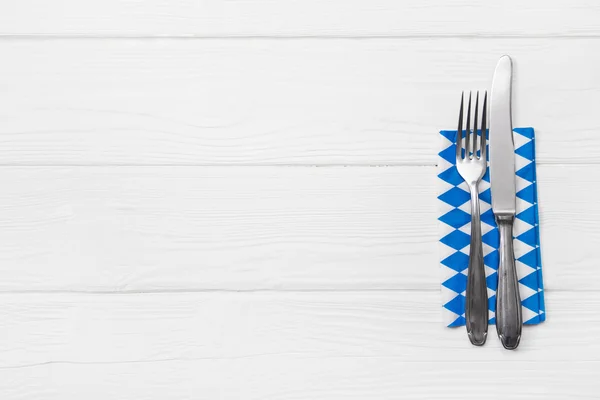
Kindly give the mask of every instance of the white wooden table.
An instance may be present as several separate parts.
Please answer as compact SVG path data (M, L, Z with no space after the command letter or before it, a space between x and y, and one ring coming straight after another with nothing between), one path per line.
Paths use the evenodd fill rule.
M0 12L0 400L138 399L562 399L600 398L600 252L600 208L595 197L600 181L600 3L590 0L477 1L469 0L256 0L252 1L4 0ZM536 127L541 227L548 319L542 326L526 328L518 352L503 351L493 332L485 348L472 348L463 329L445 329L441 322L436 235L435 168L439 129L455 127L460 90L489 88L496 59L506 52L515 58L514 125Z

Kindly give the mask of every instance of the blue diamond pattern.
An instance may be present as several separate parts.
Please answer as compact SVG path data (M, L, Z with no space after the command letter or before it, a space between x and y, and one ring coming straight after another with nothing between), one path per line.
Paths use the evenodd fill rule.
M533 148L534 144L533 141L528 141L528 142L517 149L516 148L515 153L525 158L529 158L530 159L528 156L533 153Z
M528 186L516 193L516 196L521 199L527 201L534 199L535 195L535 193L534 184Z
M468 245L470 241L470 236L459 230L455 230L441 239L440 241L450 247L456 250L460 250Z
M438 179L444 183L445 192L438 196L443 211L438 218L446 228L440 230L440 242L452 249L451 254L444 250L444 257L439 264L447 271L442 275L447 277L442 283L443 289L443 306L447 326L461 326L465 324L464 309L466 300L462 293L466 290L467 278L465 274L468 264L468 255L460 251L469 245L470 235L461 231L470 221L470 215L464 205L470 200L470 194L457 186L463 182L455 166L455 145L456 131L447 130L439 132L444 138L445 148L439 152L439 157L447 162L439 162ZM532 268L532 272L525 276L520 276L522 299L522 305L536 314L523 323L530 324L540 323L546 319L539 241L539 221L537 203L535 151L535 140L533 128L515 128L514 133L520 135L519 143L526 142L514 151L517 155L531 161L516 172L516 176L531 183L516 194L524 202L517 202L517 219L526 223L515 224L515 245L521 242L531 246L531 250L517 260ZM497 288L499 253L499 236L492 210L488 209L481 214L482 228L487 227L482 238L484 245L484 263L488 268L486 281L489 293L489 310L495 313L495 292ZM480 193L480 201L491 204L492 193L489 188ZM489 182L489 167L482 180ZM448 227L455 228L448 235ZM489 323L495 323L495 318L491 318ZM535 293L530 295L531 291L525 287L532 289ZM452 207L448 212L448 205Z
M499 252L498 250L494 250L488 254L484 257L484 265L485 265L495 270L497 270L499 265ZM467 261L467 266L468 264L468 259Z
M496 226L495 219L494 215L491 208L490 209L482 214L481 215L481 220L482 222L495 227Z
M538 253L536 250L532 250L519 258L517 260L534 269L537 267L538 259Z
M452 327L464 326L466 323L465 317L461 316L454 321L450 324L447 326Z
M470 200L470 194L467 192L457 187L453 187L453 188L442 194L437 198L454 207L458 207Z
M454 130L446 130L444 131L440 131L440 134L445 137L449 141L454 143L456 138L456 131ZM454 148L453 146L450 147Z
M460 175L456 167L454 166L450 168L449 168L438 175L438 177L444 181L456 186L464 182L464 180Z
M484 179L484 181L489 183L490 181L490 172L489 167L487 167L486 172L482 178L483 181Z
M534 164L533 162L528 164L516 172L516 175L532 183L535 179L535 162Z
M445 160L449 163L454 165L456 162L456 160L455 147L453 146L447 148L439 153L439 156Z
M488 189L480 193L479 196L480 201L483 201L489 204L491 204L491 189L488 188Z
M456 229L461 227L470 222L471 216L467 213L457 208L454 208L449 212L440 217L439 220Z
M497 289L498 281L498 277L497 273L493 273L495 274L489 275L486 279L486 284L488 288L493 290L496 291Z
M538 211L537 210L537 205L535 205L530 207L516 215L516 219L517 218L533 226L534 226L537 220ZM482 217L483 219L483 214Z
M530 127L525 127L527 128L514 128L512 132L517 133L531 140L534 140L534 129ZM533 153L531 155L531 158L529 154L526 158L530 159L534 158L532 157ZM452 139L448 139L452 141L454 140ZM452 136L455 137L455 136L456 135Z
M522 301L522 306L537 312L539 309L539 293L537 293Z
M459 295L455 297L450 301L444 305L445 308L451 311L456 314L460 315L464 313L465 307L465 297L461 295Z
M467 269L469 257L465 254L461 252L456 252L451 255L440 262L447 267L452 269L457 272L460 272Z
M516 239L517 239L527 244L532 247L536 247L537 237L536 229L534 228L533 228L529 230L516 237Z
M454 292L461 293L466 290L467 278L467 276L461 273L453 276L441 284L444 286L454 291Z
M492 229L487 233L482 236L482 242L494 248L498 248L499 246L499 234L498 229Z
M488 307L490 311L495 312L496 310L496 296L494 295L490 297L489 296L488 303ZM491 321L490 322L491 324Z
M538 287L539 287L538 282L538 276L537 272L534 272L522 278L518 281L522 284L536 291L537 291Z

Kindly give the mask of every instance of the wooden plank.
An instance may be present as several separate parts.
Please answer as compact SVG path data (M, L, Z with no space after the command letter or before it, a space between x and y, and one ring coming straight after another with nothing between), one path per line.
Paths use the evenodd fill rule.
M1 40L0 47L4 62L0 63L0 164L8 165L340 165L354 164L435 165L439 130L456 125L458 97L462 90L489 87L493 69L500 54L511 53L515 58L514 126L535 126L538 136L538 162L543 163L599 163L600 143L595 119L600 82L596 66L600 64L600 41L595 39L550 40L538 39L337 40L41 40Z
M0 9L0 34L131 36L135 35L152 36L326 36L448 36L457 35L490 36L569 36L596 35L600 33L597 22L600 12L597 2L586 0L536 0L525 2L510 0L501 3L466 0L425 0L332 0L324 2L316 0L292 1L259 0L250 2L204 1L185 0L174 3L157 0L134 2L123 0L105 0L101 2L70 0L57 0L50 2L39 0L21 0L4 4Z
M390 291L386 292L334 292L286 293L264 292L245 293L227 292L199 293L86 294L79 293L63 294L40 293L30 294L1 294L0 348L3 356L0 362L2 370L47 363L106 364L209 359L233 360L246 358L258 361L267 356L325 359L330 358L396 358L411 363L427 360L445 363L465 363L484 360L488 362L503 360L506 356L491 325L489 341L481 350L474 350L466 336L464 328L449 328L442 326L439 293L418 291ZM600 303L600 292L551 292L547 293L549 319L540 326L525 326L519 351L512 360L523 362L540 361L559 361L600 362L600 344L597 340L600 329L600 315L596 312ZM573 341L573 324L584 326Z
M548 304L552 316L544 325L526 328L520 350L509 353L501 349L493 330L485 347L475 348L467 341L464 329L447 329L439 324L438 293L410 291L379 293L202 293L115 295L54 294L0 295L0 364L0 396L13 399L116 398L172 399L204 397L208 398L289 399L322 398L397 398L400 392L404 398L476 399L487 389L489 398L548 398L563 399L576 392L580 398L593 398L599 388L594 377L600 363L600 317L597 310L600 305L600 293L548 293ZM573 326L585 327L573 335Z
M555 361L541 361L521 362L510 358L513 354L506 354L502 361L494 362L479 360L468 362L439 363L435 360L424 360L419 363L409 363L398 357L365 358L357 357L317 359L267 355L259 359L238 359L166 360L162 362L105 364L78 364L60 363L1 371L0 395L14 400L58 400L83 398L93 400L117 399L172 400L188 399L261 400L266 398L274 400L294 400L317 399L330 400L375 398L385 400L409 399L422 400L478 400L483 396L491 400L562 400L575 397L579 399L596 399L599 386L596 378L599 362Z
M436 172L434 167L285 167L4 167L0 169L0 270L2 291L62 290L93 291L209 290L439 289L436 198ZM597 264L599 214L594 198L585 194L600 182L598 166L541 166L538 170L543 258L547 290L595 290L600 273Z

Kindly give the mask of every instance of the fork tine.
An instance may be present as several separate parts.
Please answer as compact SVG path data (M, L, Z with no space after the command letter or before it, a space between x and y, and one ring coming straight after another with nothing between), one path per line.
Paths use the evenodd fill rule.
M467 109L466 123L465 142L465 158L470 158L470 131L471 109L471 91L469 91L469 97Z
M464 91L461 94L461 100L458 125L456 140L456 158L457 160L461 159L462 137L463 114L464 95Z
M486 124L487 122L487 89L484 94L484 98L482 108L482 112L481 135L481 154L480 158L485 161L487 160L487 144L486 146L487 128Z
M472 148L473 158L477 160L477 150L478 144L477 146L478 141L477 138L478 138L477 134L478 120L478 107L479 95L479 91L476 92L476 97L474 113L473 127L472 142Z

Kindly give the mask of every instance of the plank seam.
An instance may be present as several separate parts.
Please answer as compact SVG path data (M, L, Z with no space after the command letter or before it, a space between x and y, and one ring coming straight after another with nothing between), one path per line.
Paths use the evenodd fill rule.
M570 40L585 39L600 39L600 34L575 34L571 35L559 34L530 34L526 35L496 34L431 34L365 35L281 35L198 35L191 34L171 35L128 35L124 34L116 35L88 34L44 34L34 33L20 34L0 33L0 40L88 40L121 39L154 40L158 39L175 40L420 40L443 39L528 39Z

